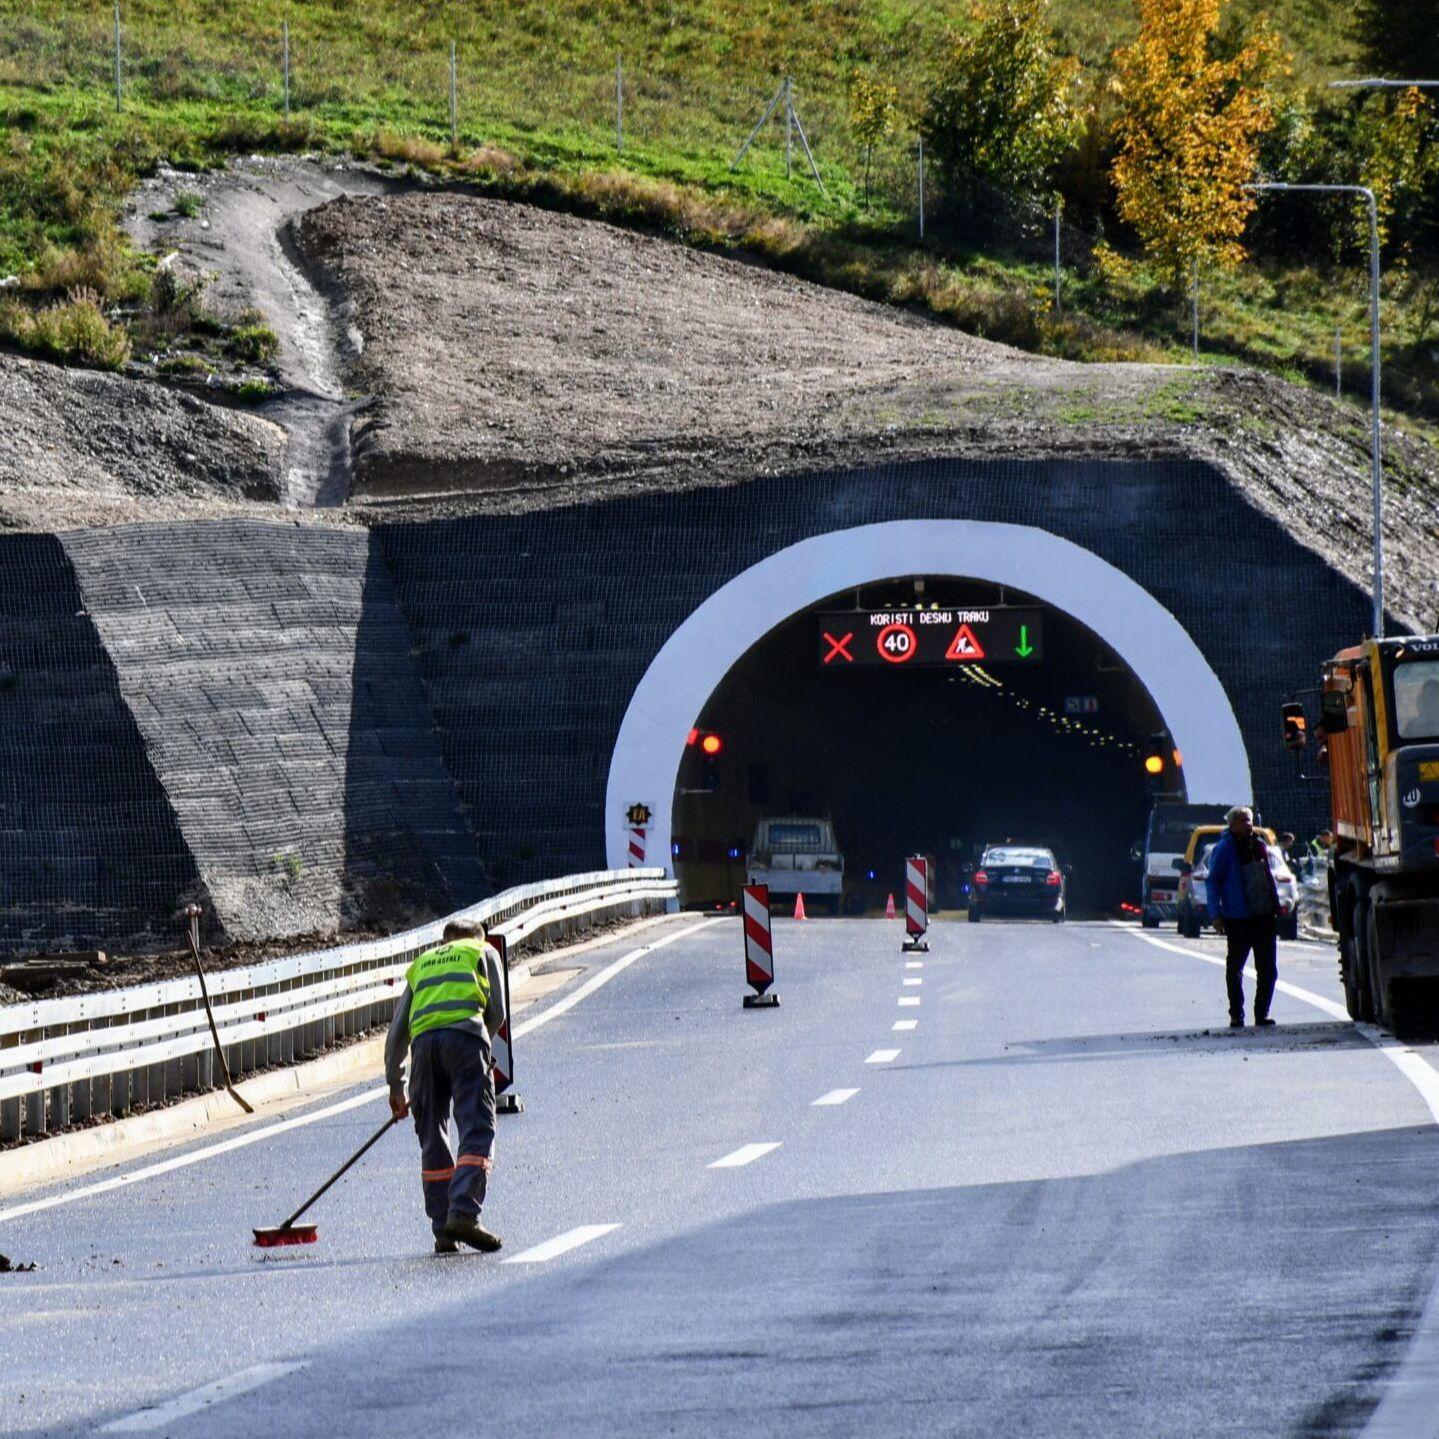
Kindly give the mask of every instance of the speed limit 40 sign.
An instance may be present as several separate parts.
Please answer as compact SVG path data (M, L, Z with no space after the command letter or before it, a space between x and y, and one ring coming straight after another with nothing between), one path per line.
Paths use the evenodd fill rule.
M818 657L822 668L841 669L857 666L915 667L972 664L1033 664L1042 661L1042 611L1016 607L973 607L926 610L829 612L818 616Z

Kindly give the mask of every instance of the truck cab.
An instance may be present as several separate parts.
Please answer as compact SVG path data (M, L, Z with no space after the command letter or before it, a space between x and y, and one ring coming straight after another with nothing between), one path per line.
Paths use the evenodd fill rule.
M807 904L817 902L826 906L831 914L839 914L844 886L844 863L830 818L787 816L760 819L749 851L748 882L769 885L771 898L804 895Z
M1322 666L1318 762L1329 771L1335 844L1329 880L1332 922L1338 934L1341 976L1350 1017L1379 1023L1399 1033L1433 1028L1439 1020L1439 635L1372 640L1342 651ZM1292 701L1284 706L1285 744L1303 753L1310 742L1303 702Z

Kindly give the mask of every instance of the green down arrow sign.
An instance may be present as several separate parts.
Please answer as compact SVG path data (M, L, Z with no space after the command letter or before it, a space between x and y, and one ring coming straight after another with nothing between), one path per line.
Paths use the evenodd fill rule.
M1015 648L1015 652L1022 658L1026 658L1034 653L1034 647L1028 642L1028 625L1021 625L1020 634L1020 642Z

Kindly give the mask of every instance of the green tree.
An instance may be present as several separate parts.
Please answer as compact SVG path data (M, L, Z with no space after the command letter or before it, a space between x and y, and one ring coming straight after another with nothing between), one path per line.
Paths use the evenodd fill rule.
M1439 78L1439 20L1436 16L1434 0L1358 0L1353 12L1355 33L1370 67L1378 74L1394 78Z
M1241 238L1256 199L1242 188L1256 173L1260 140L1276 123L1272 80L1288 65L1277 38L1263 20L1228 44L1219 44L1220 0L1139 0L1141 27L1137 40L1114 54L1114 81L1122 106L1117 131L1120 148L1112 169L1120 217L1138 232L1148 253L1177 285L1199 264L1233 266L1245 256Z
M850 99L851 125L856 137L864 147L864 170L865 202L869 205L872 161L875 150L896 128L900 112L899 91L894 85L872 78L856 70L852 78Z
M965 193L976 179L1001 188L1032 192L1047 186L1059 161L1078 136L1082 120L1076 102L1079 62L1053 53L1053 38L1045 19L1046 0L990 0L971 11L972 29L947 39L927 101L923 123L927 145L955 191Z

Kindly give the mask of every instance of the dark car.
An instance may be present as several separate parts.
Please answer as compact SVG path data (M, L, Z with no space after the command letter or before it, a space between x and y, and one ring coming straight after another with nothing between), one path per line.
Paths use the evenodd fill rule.
M1066 886L1064 872L1050 849L1032 846L1003 845L987 847L972 877L968 916L969 922L979 922L984 915L997 914L1030 915L1049 919L1058 924L1066 918Z

